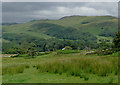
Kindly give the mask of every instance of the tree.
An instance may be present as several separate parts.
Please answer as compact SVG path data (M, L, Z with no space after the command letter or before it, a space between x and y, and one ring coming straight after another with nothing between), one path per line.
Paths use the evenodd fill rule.
M110 43L109 45L104 39L103 42L102 40L100 44L99 42L99 48L103 50L104 50L111 47Z
M25 41L21 44L20 53L21 54L26 54L27 52L26 41Z
M46 43L44 43L43 48L44 53L46 50Z
M44 47L48 50L46 51L50 51L49 46L50 45L46 45L46 47Z
M114 45L115 48L120 48L120 32L116 33L116 36L113 41ZM118 50L119 50L120 49L118 49Z
M35 53L35 45L36 47L35 43L32 42L30 45L29 50L28 48L29 52L29 55L33 57L34 57Z

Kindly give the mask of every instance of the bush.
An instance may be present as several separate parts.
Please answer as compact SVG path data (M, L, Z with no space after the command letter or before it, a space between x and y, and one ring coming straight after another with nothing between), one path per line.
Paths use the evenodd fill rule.
M67 47L66 45L65 50L72 50L72 47L68 46Z
M113 83L113 80L115 79L111 78L110 79L108 83Z
M84 77L84 80L87 81L90 79L88 77Z
M28 65L26 65L25 68L30 68L30 66Z
M96 52L96 54L101 55L108 55L112 54L116 52L116 49L115 48L111 48L111 49L99 50L99 48Z

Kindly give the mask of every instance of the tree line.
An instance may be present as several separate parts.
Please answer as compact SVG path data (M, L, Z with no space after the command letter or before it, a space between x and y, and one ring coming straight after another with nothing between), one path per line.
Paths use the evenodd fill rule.
M87 40L82 39L78 40L80 39L77 40L63 39L52 38L46 39L33 37L29 36L25 37L23 37L27 35L19 35L21 36L17 35L16 37L14 36L4 36L3 35L4 39L9 40L11 41L6 43L5 42L1 44L3 44L2 47L3 48L2 51L4 53L11 54L18 53L20 52L20 48L22 48L21 51L22 54L22 51L25 52L24 50L26 47L27 51L27 52L31 50L33 50L32 45L31 47L31 43L35 43L34 44L34 51L38 52L53 51L61 49L65 47L65 46L69 46L74 50L82 50L86 48L87 47L92 49L96 49L100 48L102 49L113 48L113 47L115 48L120 47L119 44L120 46L120 33L119 31L116 35L116 37L114 39L112 44L108 43L107 44L104 40L102 41L100 42L102 43L97 43L97 41L93 39L89 40L91 39L85 39ZM31 52L32 54L32 51Z

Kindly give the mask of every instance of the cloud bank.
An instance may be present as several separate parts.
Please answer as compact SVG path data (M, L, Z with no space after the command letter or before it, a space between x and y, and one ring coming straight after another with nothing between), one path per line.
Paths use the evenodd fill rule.
M58 19L65 16L79 15L82 16L106 16L104 15L116 16L117 18L118 12L118 6L117 2L3 2L2 6L3 10L2 12L3 16L3 22L25 22L36 19Z
M120 0L2 0L2 2L118 2Z

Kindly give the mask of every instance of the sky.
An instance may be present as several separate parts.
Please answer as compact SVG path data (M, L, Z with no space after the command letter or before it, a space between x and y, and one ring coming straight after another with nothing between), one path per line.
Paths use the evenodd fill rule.
M116 2L120 1L120 0L0 0L3 2Z
M17 2L13 2L16 0L4 0L2 4L2 14L3 22L15 22L20 23L27 22L32 20L47 19L59 19L65 16L79 15L80 16L107 16L105 15L116 16L117 18L118 14L118 5L117 1L119 0L106 0L106 2L100 2L100 0L96 0L96 3L95 0L91 0L91 2L84 0L84 2L80 2L80 0L79 1L79 2L76 0L73 1L75 2L71 2L74 0L72 0L68 2L54 2L56 0L54 0L51 2L47 2L48 0L45 2L39 2L35 2L39 0L34 0L34 2L30 1L32 2L28 2L26 1L28 0L23 0L27 2L21 2L19 1L21 0L17 0Z

